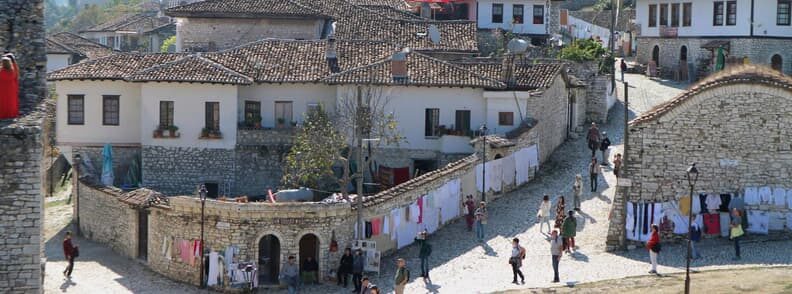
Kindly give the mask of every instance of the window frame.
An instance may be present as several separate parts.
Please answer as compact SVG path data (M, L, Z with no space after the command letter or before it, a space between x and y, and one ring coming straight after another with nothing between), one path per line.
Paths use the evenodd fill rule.
M777 2L777 6L776 25L781 26L788 26L792 25L792 0L778 0ZM785 13L782 13L782 9L781 7L782 3L786 5ZM782 23L782 15L786 15L786 21Z
M261 116L262 110L260 101L250 100L245 100L244 102L243 117L245 121L252 120L254 114L258 114L260 118Z
M544 5L533 5L533 24L545 24L545 9ZM537 11L541 12L539 13L541 14L537 15Z
M663 4L659 4L659 25L662 26L668 27L669 25L669 16L668 18L669 12L669 7L668 3L661 3Z
M524 22L524 5L522 4L513 4L512 7L512 23L517 24L523 24ZM519 10L519 14L517 13Z
M725 22L725 11L724 13L725 6L725 2L723 1L717 1L713 2L713 26L723 26Z
M85 125L85 94L71 94L67 96L67 125ZM74 106L71 101L80 101L79 109L74 109L75 104ZM77 121L73 114L79 114L79 121Z
M170 127L175 125L174 118L174 111L175 105L174 101L168 100L159 100L159 127L164 128Z
M440 114L439 112L439 108L425 108L425 132L424 137L438 137L438 132L437 128L439 125L439 118Z
M658 20L657 19L657 4L649 4L648 7L648 22L647 26L650 27L657 27Z
M469 132L471 129L471 110L456 110L455 113L455 129L456 131ZM463 123L465 123L467 127L462 127Z
M670 10L671 14L670 25L672 27L679 27L680 25L680 3L671 3L671 7Z
M120 95L102 95L102 126L120 126ZM113 105L108 105L108 102L112 102L110 101L114 101L115 105L115 109L108 109ZM115 117L115 121L112 121L114 115Z
M210 131L220 131L220 103L212 101L205 101L205 121L204 128Z
M290 126L294 119L294 101L278 100L280 101L274 101L274 122L275 126L285 127ZM278 123L278 119L283 118L283 124Z
M726 26L736 26L737 22L737 1L726 1Z
M498 125L501 126L514 126L514 112L498 112Z
M493 3L491 9L491 17L492 23L503 23L504 5L505 4L499 3ZM498 8L500 14L496 14L496 8ZM498 19L496 21L496 17L497 15Z
M685 2L687 3L682 3L682 27L690 27L692 24L692 2Z

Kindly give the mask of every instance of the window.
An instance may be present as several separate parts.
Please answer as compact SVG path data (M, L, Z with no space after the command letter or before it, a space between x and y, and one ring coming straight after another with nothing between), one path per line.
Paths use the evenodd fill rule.
M465 133L471 130L470 125L471 111L469 110L457 110L455 116L455 130L465 132Z
M726 25L730 25L731 26L736 25L737 15L736 16L737 5L736 1L728 1L727 4L727 18Z
M510 126L514 125L514 117L513 112L499 112L499 125L506 126Z
M309 103L307 106L307 113L310 113L321 110L321 108L320 104L316 103Z
M293 105L291 101L275 101L275 118L276 126L281 127L287 126L293 121L292 116L293 118Z
M160 101L160 110L159 108L160 116L160 124L159 124L161 128L166 128L174 125L174 101Z
M660 4L659 9L659 20L660 18L659 25L662 26L668 26L668 4Z
M682 26L691 26L692 18L692 3L683 3L683 21Z
M219 102L205 102L205 128L212 131L220 131L220 119L219 106Z
M671 4L671 27L679 27L679 4L677 3L673 3L675 4Z
M121 96L115 95L103 95L103 125L118 126L119 124L119 97Z
M534 5L533 8L533 24L544 24L544 6L542 5Z
M426 108L425 111L425 137L433 137L437 136L439 123L439 109L435 108Z
M777 9L777 25L784 25L788 26L791 24L792 6L792 1L788 0L778 0Z
M715 3L714 1L713 21L713 25L716 26L722 26L724 23L724 2L722 1L716 1Z
M513 23L518 24L522 24L524 19L524 5L515 4L514 6L513 4Z
M648 19L648 27L656 27L657 25L657 5L655 4L651 4L650 6L649 4Z
M84 125L84 95L68 95L67 97L68 103L67 107L68 117L68 125Z
M495 23L502 23L503 21L503 4L492 4L492 22Z
M260 121L255 121L256 119L261 117L261 103L257 101L245 101L244 112L244 118L246 122L253 123L259 122Z

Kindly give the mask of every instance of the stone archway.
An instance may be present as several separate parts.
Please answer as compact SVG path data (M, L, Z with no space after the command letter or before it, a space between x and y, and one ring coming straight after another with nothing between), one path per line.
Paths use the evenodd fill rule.
M318 264L320 261L319 255L320 251L320 239L315 234L309 233L302 236L299 240L299 249L298 259L301 273L303 269L302 266L304 262L308 257L312 257Z
M775 70L780 71L778 72L783 72L783 59L780 54L776 54L771 57L771 67Z
M659 59L660 55L660 49L658 45L655 45L652 51L652 58L651 60L655 62L655 65L659 67L660 65Z
M278 276L280 269L280 264L281 244L279 238L272 234L266 234L258 241L258 274L259 284L265 285L266 284L278 284L279 282Z

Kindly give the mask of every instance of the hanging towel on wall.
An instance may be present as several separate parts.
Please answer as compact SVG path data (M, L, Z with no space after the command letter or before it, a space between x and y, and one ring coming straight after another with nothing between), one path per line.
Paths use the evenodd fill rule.
M634 211L633 203L631 202L627 204L626 211L627 209L626 218L625 217L626 221L625 227L627 233L628 231L628 237L630 234L630 232L632 232L635 226Z
M768 212L769 219L768 228L770 230L776 231L783 230L785 225L786 220L785 218L785 214L781 212Z
M685 195L685 196L680 197L678 201L679 211L680 211L682 215L688 215L691 207L690 204L690 196Z
M398 234L400 223L401 225L402 216L400 212L401 210L397 208L398 209L393 209L391 212L392 226L393 228L391 232L391 240L396 240L397 238L397 232Z
M482 164L477 164L475 167L476 186L476 190L479 192L483 192L482 187L487 188L485 187L484 186L484 177L487 175L484 175L484 168Z
M418 211L418 216L417 223L419 223L419 224L423 222L424 202L424 197L426 196L421 196L417 199Z
M372 222L368 221L365 221L364 224L365 230L365 234L364 232L365 239L370 239L372 236L373 231Z
M515 179L516 167L515 158L512 154L503 159L502 164L502 179L503 185L515 185Z
M786 205L786 190L783 188L774 188L773 191L773 199L772 203L776 206L783 207Z
M387 234L389 235L391 231L390 230L390 218L393 216L389 214L389 215L384 216L383 219L382 230L383 234Z
M719 207L718 211L721 212L729 212L729 210L728 208L730 204L732 196L730 195L732 194L720 194L721 201L721 205Z
M701 197L698 195L694 195L692 201L692 206L693 214L695 214L697 215L702 213L702 202Z
M643 219L642 224L642 235L646 235L648 233L649 229L649 224L651 220L649 212L649 207L647 203L643 203L642 206L643 213L642 214Z
M528 181L529 170L530 166L529 167L528 153L526 148L524 148L514 153L515 167L515 176L516 184L520 185Z
M417 204L418 203L412 203L409 207L409 221L412 223L417 223L419 219L420 211L419 213L419 208Z
M372 230L371 235L373 236L377 236L381 234L382 232L382 218L378 217L371 220L371 224Z
M694 199L694 203L697 200L701 203L700 204L701 213L708 213L708 210L706 202L707 196L708 195L704 193L700 193L698 196L698 198L696 199Z
M744 203L748 205L756 205L760 203L760 198L758 195L758 189L754 187L747 187L746 189L745 187L744 198Z
M722 203L720 195L716 194L707 194L705 202L706 202L706 206L710 213L716 213L718 209L719 210Z
M703 216L705 229L705 233L709 235L716 235L720 234L721 230L720 223L720 215L716 213L713 214L709 213L705 213Z
M219 255L217 252L211 252L209 255L209 269L207 277L207 286L213 286L218 284L218 278L220 277L219 260L218 261Z
M747 216L748 218L748 225L746 230L753 233L766 234L768 233L769 220L769 216L766 211L752 210L748 210Z
M787 207L788 209L792 209L792 189L788 189L786 194L787 202ZM792 230L792 226L788 228L791 230Z
M526 148L525 147L527 154L529 167L535 167L533 168L539 167L539 156L538 149L537 145L532 145Z
M721 212L719 213L718 213L720 221L720 231L721 237L729 237L730 233L730 214L727 212Z
M770 187L766 186L764 187L759 188L758 192L760 199L760 203L763 204L767 204L771 203L772 197L772 190Z
M788 212L786 215L786 226L787 230L792 230L792 212Z

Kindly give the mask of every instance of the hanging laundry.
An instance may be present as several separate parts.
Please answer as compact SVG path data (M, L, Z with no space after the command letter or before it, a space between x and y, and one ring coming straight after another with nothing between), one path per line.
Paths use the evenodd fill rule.
M722 203L720 195L716 194L707 194L705 202L706 204L707 210L711 213L716 213L718 209L719 209Z
M706 213L703 215L704 223L704 230L706 234L711 235L716 235L720 234L720 215L718 214L714 214Z
M768 212L769 221L768 225L768 229L771 230L776 231L783 230L785 225L786 220L785 218L785 214L781 212Z
M517 185L520 185L528 181L529 173L529 169L530 169L527 149L524 148L514 153L515 169L515 180Z
M775 188L774 187L772 196L773 195L772 200L773 198L772 204L776 206L783 207L786 205L786 190L783 188Z
M694 195L692 201L692 206L693 214L700 214L703 212L702 208L706 206L702 206L703 200L702 200L700 195Z
M179 247L180 257L182 261L183 262L187 264L193 265L194 263L194 253L192 245L189 240L179 240Z
M409 221L412 223L418 223L420 214L420 208L419 208L417 203L414 203L409 206Z
M668 216L674 224L674 234L686 234L688 231L688 223L689 215L682 215L678 208L678 204L671 202L663 203L664 211L663 210L664 215Z
M690 196L686 195L683 196L678 199L679 207L679 209L682 215L688 215L691 208L690 201Z
M539 156L538 146L536 145L531 145L525 149L527 154L528 160L528 166L531 167L535 167L533 168L539 167Z
M424 196L420 196L417 200L418 210L418 218L417 223L421 224L423 221L424 202Z
M627 204L626 209L626 216L625 221L626 219L625 229L629 236L631 235L630 232L634 230L635 225L634 212L634 203L631 202Z
M721 205L719 207L718 211L721 212L729 212L729 210L728 208L730 204L732 196L730 195L732 194L720 194L721 201Z
M238 253L239 248L233 245L228 245L230 246L227 246L224 252L224 259L226 267L226 268L230 270L231 266L231 265L234 261L235 256L237 256L239 252Z
M720 233L721 237L729 237L730 233L730 214L727 212L721 212L719 213L718 213L720 221Z
M502 177L502 181L503 185L515 185L516 167L515 158L512 154L503 158L502 165L502 172L501 170Z
M439 225L439 209L430 209L425 211L425 216L424 221L422 225L422 228L426 229L430 234L435 232L438 229Z
M371 220L372 232L371 236L377 236L381 234L382 230L382 218L380 218L379 217Z
M643 213L642 214L643 218L642 225L642 235L645 235L649 233L649 228L651 221L651 219L649 209L649 204L645 203L642 206Z
M768 234L769 226L769 216L767 212L755 210L748 210L747 216L748 218L748 225L746 229L749 232L761 234Z
M786 224L787 230L792 230L792 212L788 212L786 215Z
M746 200L745 202L745 197L741 197L740 195L734 194L729 204L727 212L731 212L732 209L736 208L741 211L745 211Z
M788 209L792 209L792 189L788 189L786 195L787 203L787 207ZM790 226L789 229L792 230L792 226Z
M209 269L207 277L206 286L214 286L218 284L218 280L220 276L219 260L219 256L217 252L211 252L209 255Z
M390 220L392 216L393 215L387 215L383 217L382 232L384 234L390 234Z
M698 196L697 200L695 199L694 198L694 202L698 200L700 203L701 212L699 213L708 213L708 208L706 202L707 196L708 195L704 193L700 193Z
M170 244L171 240L170 237L166 236L163 237L162 250L162 255L165 256L166 260L170 260L171 259L170 248L171 245Z
M370 239L372 236L373 229L372 226L372 222L368 221L366 221L365 223L364 221L365 233L364 232L365 239Z
M475 167L476 184L476 188L478 192L483 192L482 188L487 188L485 187L484 186L484 180L486 176L484 173L484 168L482 164L477 164Z
M767 186L759 188L758 193L760 199L760 203L763 204L770 204L772 199L772 190L770 187Z
M758 189L754 187L747 187L746 189L745 187L744 198L744 203L748 205L758 205L760 202L760 198L758 193Z

